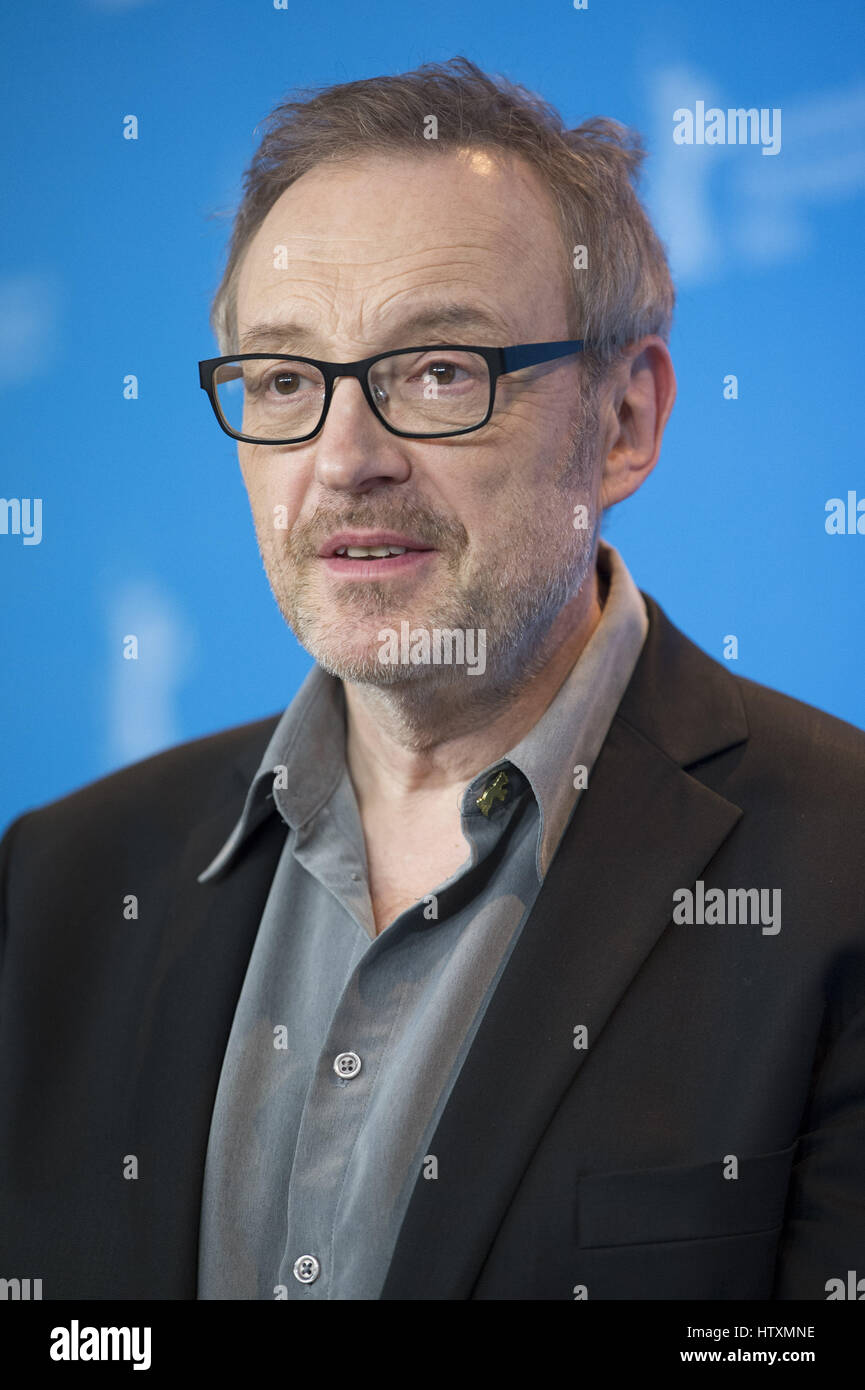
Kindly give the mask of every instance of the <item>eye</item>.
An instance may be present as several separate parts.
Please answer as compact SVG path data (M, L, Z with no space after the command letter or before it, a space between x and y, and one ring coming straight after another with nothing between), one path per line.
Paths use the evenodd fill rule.
M437 361L431 363L424 368L424 377L430 377L440 385L450 385L454 382L457 371L461 370L455 363L444 361Z
M284 395L294 394L299 389L301 378L296 372L282 371L271 377L268 384L275 389L277 394Z

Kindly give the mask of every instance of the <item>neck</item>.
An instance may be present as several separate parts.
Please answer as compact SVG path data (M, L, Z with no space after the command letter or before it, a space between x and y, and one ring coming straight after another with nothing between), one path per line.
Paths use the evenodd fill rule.
M521 663L522 676L510 682L486 681L481 691L469 675L459 684L442 686L431 693L417 680L398 687L380 687L345 684L348 768L361 809L385 803L392 807L422 798L439 799L461 790L481 770L498 759L524 737L546 711L600 621L604 596L594 564L583 587L559 612L528 661Z

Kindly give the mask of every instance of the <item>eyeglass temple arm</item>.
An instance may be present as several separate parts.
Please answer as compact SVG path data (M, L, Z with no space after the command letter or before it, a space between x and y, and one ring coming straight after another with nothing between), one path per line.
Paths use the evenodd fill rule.
M574 340L567 342L551 342L530 344L503 349L504 374L510 372L547 362L582 350L584 346L584 340Z

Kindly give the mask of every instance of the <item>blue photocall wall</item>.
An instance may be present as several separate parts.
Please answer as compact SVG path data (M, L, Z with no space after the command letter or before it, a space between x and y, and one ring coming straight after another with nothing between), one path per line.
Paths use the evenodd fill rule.
M680 390L658 467L637 495L607 515L603 534L621 551L637 581L700 646L723 661L725 638L739 639L734 670L865 727L865 471L861 441L863 189L865 185L865 92L862 0L730 0L721 6L630 0L478 0L458 6L336 3L284 5L276 0L72 0L60 6L3 7L4 197L0 283L1 512L3 720L0 822L170 744L284 709L312 661L284 625L264 576L233 444L217 427L197 380L197 360L217 353L207 320L243 171L257 143L256 126L291 89L399 71L461 53L544 94L572 124L602 113L639 128L649 149L643 196L669 252L680 299L671 344ZM725 112L742 107L765 113L758 144L734 142ZM138 635L140 660L123 660L123 636ZM137 117L138 139L123 138L127 116ZM130 375L139 381L137 400L123 395ZM842 499L844 521L833 521L832 498Z

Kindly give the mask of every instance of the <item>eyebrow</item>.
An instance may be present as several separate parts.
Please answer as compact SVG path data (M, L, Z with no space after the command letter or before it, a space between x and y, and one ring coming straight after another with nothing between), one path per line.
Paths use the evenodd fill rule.
M509 335L502 322L494 315L480 308L457 303L447 303L419 310L400 320L387 345L395 349L417 345L416 339L430 336L444 344L452 336L459 334L495 338L497 346L504 338L506 346ZM263 321L252 325L238 338L240 352L288 347L300 352L314 348L321 341L316 331L300 323ZM432 346L434 342L422 344Z

